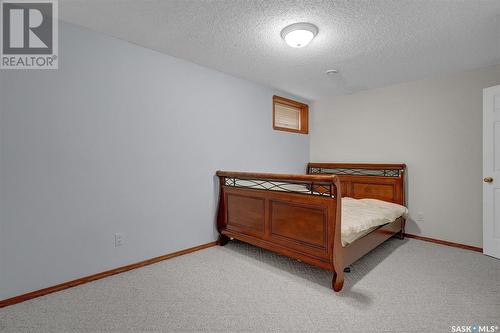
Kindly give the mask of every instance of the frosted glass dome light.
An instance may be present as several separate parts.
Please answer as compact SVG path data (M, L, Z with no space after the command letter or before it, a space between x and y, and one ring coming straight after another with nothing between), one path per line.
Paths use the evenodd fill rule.
M298 23L292 24L284 28L281 32L281 36L290 47L299 48L303 47L309 44L313 38L317 35L318 29L314 24L302 22Z

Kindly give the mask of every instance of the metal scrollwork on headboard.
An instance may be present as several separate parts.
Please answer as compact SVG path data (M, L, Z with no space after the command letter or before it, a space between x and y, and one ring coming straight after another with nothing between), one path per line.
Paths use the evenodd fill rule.
M354 168L341 168L319 167L309 167L309 174L323 174L346 175L369 176L396 177L400 177L403 171L402 169L376 169Z
M322 196L333 197L334 195L331 183L323 183L309 182L305 183L301 182L285 181L278 181L267 179L251 179L232 177L224 177L224 186L240 187L254 189L285 192L313 195Z

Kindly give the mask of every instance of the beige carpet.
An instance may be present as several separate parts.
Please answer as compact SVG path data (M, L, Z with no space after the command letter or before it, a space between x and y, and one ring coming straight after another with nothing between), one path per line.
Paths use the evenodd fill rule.
M330 288L331 274L327 272L236 241L231 242L225 247L215 247L173 259L9 307L0 310L0 332L175 332L180 331L269 332L451 332L451 325L500 325L500 261L474 252L456 249L415 240L392 239L353 265L352 273L347 274L345 288L341 294L335 294Z

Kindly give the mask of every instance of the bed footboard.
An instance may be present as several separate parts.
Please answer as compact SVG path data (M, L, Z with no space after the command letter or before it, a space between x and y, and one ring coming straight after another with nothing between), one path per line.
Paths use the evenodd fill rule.
M334 272L334 290L341 290L343 283L343 271L344 267L341 242L340 199L337 194L340 183L336 175L296 175L234 172L217 171L220 182L220 197L217 226L220 234L219 244L224 245L231 237Z
M220 234L219 245L225 245L231 237L281 254L333 272L332 287L336 292L342 289L344 280L344 268L354 262L373 249L395 235L403 235L405 221L402 217L373 231L345 247L341 244L341 201L343 196L358 198L372 198L404 205L404 164L366 164L310 163L306 175L233 172L217 171L220 182L220 195L217 225Z

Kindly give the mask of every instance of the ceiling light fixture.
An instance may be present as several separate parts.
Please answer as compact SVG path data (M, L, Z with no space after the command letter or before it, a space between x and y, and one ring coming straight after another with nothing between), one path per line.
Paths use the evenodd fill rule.
M303 22L299 23L292 24L284 28L281 32L281 36L289 46L296 48L300 48L305 46L309 44L312 39L316 36L318 32L318 28L314 25L310 23Z

